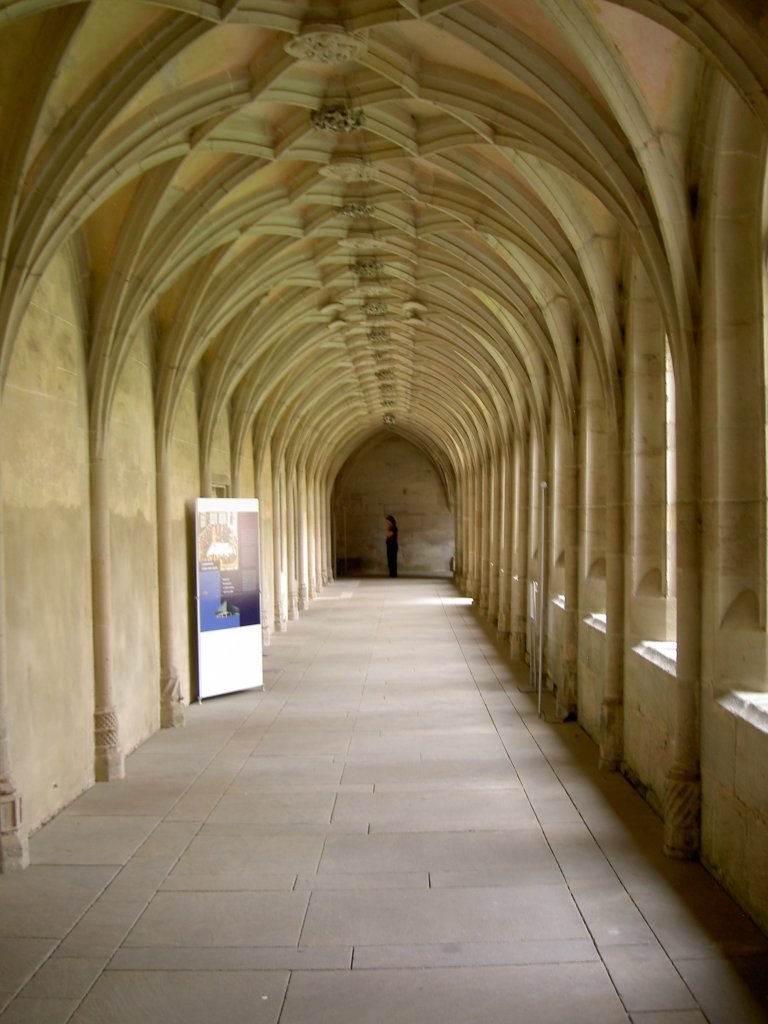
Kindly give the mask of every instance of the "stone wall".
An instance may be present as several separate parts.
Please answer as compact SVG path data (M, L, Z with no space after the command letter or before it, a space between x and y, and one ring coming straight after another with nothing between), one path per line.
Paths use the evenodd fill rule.
M399 573L403 575L450 575L454 546L453 518L441 480L431 461L410 442L390 432L376 437L348 459L337 477L333 503L335 526L336 563L338 575L387 575L384 516L390 514L396 518L399 531Z

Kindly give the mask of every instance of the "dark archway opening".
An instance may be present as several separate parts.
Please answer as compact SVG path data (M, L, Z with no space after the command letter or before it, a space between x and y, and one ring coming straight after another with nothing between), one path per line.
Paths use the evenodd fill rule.
M453 516L442 479L431 459L415 445L394 433L376 434L349 457L336 478L333 495L335 563L337 577L352 576L387 576L384 516L393 515L398 520L400 546L398 570L401 576L451 576L455 539Z

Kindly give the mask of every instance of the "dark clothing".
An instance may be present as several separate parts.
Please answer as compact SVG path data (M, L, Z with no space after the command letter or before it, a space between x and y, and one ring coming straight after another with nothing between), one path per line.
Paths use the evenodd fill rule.
M395 529L386 539L386 546L389 577L397 577L397 559L398 551L397 530Z

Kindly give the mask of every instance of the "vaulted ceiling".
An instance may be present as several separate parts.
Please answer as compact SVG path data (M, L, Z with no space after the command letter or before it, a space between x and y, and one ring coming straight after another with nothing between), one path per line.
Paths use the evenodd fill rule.
M155 397L160 444L171 432L181 396L192 375L200 381L200 436L205 449L226 411L235 453L248 435L338 466L353 449L381 429L394 430L423 447L446 472L498 441L545 422L555 401L567 418L576 405L583 346L593 356L610 410L622 361L621 266L631 257L645 269L682 368L698 299L689 196L692 161L712 87L736 89L768 125L768 13L762 0L352 0L348 3L278 0L177 0L168 4L113 0L6 0L0 6L0 92L4 127L2 231L4 259L0 311L5 375L19 322L51 258L67 242L80 247L88 315L91 409L96 430L107 427L115 389L139 323L150 322L155 340Z

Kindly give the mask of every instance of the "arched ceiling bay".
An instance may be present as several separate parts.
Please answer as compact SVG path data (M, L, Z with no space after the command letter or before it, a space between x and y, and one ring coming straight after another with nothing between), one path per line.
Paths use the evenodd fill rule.
M242 451L247 436L328 470L381 428L399 431L430 454L445 476L526 429L543 430L554 401L568 420L578 401L580 346L590 347L609 410L618 408L616 380L623 360L619 293L622 262L630 253L644 265L657 295L680 370L698 299L685 176L700 97L714 74L742 92L758 116L768 122L768 17L750 0L476 0L409 0L173 2L8 0L0 5L0 89L4 122L3 274L0 304L4 380L18 326L46 266L63 244L78 241L87 273L91 407L97 436L108 428L112 399L139 324L153 324L159 445L166 443L190 377L201 380L200 433L204 457L225 414L234 453Z

